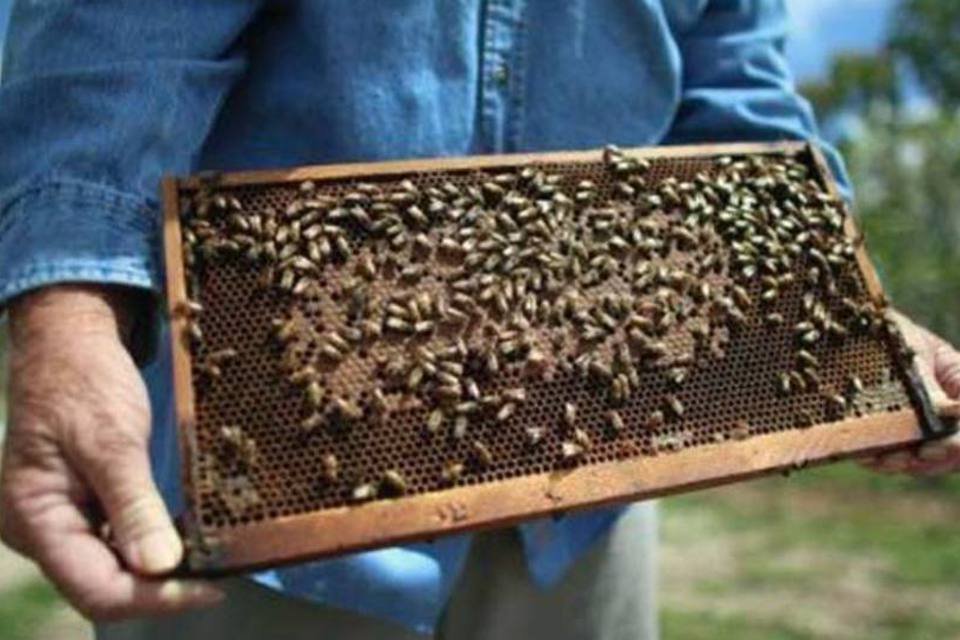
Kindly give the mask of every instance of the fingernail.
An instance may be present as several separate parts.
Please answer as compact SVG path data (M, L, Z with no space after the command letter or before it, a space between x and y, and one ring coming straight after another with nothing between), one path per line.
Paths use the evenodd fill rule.
M953 418L960 418L960 402L952 400L944 400L938 403L937 410L938 414L944 417Z
M134 555L138 562L137 569L150 574L162 573L174 569L180 561L182 552L181 542L172 531L156 531L138 540L134 546Z
M205 582L197 581L170 580L161 586L161 597L165 600L172 603L179 603L188 602L199 606L216 604L224 599L225 595L221 590Z
M184 591L184 598L201 604L215 604L220 602L226 597L223 591L211 585L201 582L188 582Z
M889 454L879 459L878 463L884 470L892 472L902 472L908 465L912 457L909 453L901 451Z
M946 460L951 455L950 445L943 442L934 442L923 445L919 450L917 456L922 460L932 462Z
M889 454L881 462L886 466L896 466L901 467L909 463L911 458L911 454L905 451L900 451Z

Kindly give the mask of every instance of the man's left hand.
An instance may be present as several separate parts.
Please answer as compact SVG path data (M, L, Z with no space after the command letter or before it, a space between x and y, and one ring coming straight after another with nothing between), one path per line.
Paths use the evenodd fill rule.
M960 418L960 352L944 339L919 326L901 314L895 312L894 317L901 329L908 345L916 351L916 365L934 404L940 414L945 417ZM960 434L945 439L929 442L912 451L899 451L880 455L864 460L862 464L873 470L889 473L908 473L921 476L938 475L960 470Z

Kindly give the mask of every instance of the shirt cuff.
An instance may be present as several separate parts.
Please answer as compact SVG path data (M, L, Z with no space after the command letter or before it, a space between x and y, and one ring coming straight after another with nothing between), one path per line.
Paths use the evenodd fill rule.
M162 281L159 242L159 208L155 202L102 185L67 179L55 179L24 188L0 201L0 311L13 298L27 291L49 285L68 282L80 282L122 285L159 292ZM152 309L137 309L135 313L136 324L152 325Z

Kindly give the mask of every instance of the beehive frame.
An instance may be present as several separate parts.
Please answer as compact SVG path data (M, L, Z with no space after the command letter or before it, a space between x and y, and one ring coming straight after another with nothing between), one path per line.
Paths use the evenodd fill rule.
M257 518L229 521L203 520L204 496L197 487L198 455L204 447L203 430L212 428L198 421L195 372L188 340L173 340L174 383L187 509L180 520L188 545L187 572L210 574L226 573L423 539L451 533L508 525L539 516L560 514L571 510L672 494L841 458L897 448L950 432L950 427L937 418L912 366L896 367L895 344L886 344L890 362L908 400L903 406L813 425L769 427L751 421L749 439L725 438L714 445L695 429L686 446L672 452L652 451L638 437L602 445L606 453L588 456L578 464L531 465L532 473L481 471L466 482L448 487L434 486L360 504L340 504L306 510L290 513L266 510ZM308 180L320 185L342 185L358 180L397 181L407 177L456 175L467 177L526 167L573 167L596 167L600 152L589 151L307 167L281 171L262 171L225 174L216 178L217 189L255 190L297 185ZM659 163L709 162L720 156L780 155L801 160L836 198L835 184L818 150L806 143L786 142L627 149L627 156ZM182 197L200 187L208 178L165 179L163 186L167 303L175 336L186 333L190 320L179 312L187 299L187 272L184 261L181 221ZM876 301L882 300L882 290L862 243L857 244L855 260L867 294ZM850 216L845 216L845 233L852 238L857 234ZM555 416L558 406L541 410Z

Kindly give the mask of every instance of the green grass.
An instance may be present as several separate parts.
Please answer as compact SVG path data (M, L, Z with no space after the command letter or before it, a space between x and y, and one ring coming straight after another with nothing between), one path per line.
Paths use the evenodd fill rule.
M734 532L763 529L767 534L757 555L774 554L780 549L805 545L815 545L849 553L874 553L892 561L891 581L907 584L938 584L960 577L960 533L954 520L906 519L884 504L883 496L909 501L909 495L928 494L951 502L960 496L960 484L955 477L933 488L915 480L880 476L847 465L818 471L803 480L769 481L759 499L752 501L717 501L711 493L693 494L676 499L670 508L687 509L713 509L723 518L725 527ZM823 501L820 513L793 508L790 500L777 499L781 491L812 495Z
M0 638L7 640L32 640L36 638L37 628L61 603L60 597L50 584L43 580L38 579L0 593Z
M739 640L810 640L814 636L783 624L760 622L745 614L729 615L720 615L703 611L691 612L665 608L660 613L661 636L665 640L715 640L723 638L735 638Z
M673 547L677 559L665 566L662 618L664 640L717 637L780 638L834 637L879 640L905 640L956 637L960 626L960 615L950 603L960 597L960 480L956 477L934 481L878 475L848 463L779 478L761 480L723 489L690 494L664 500L663 556ZM692 565L705 570L682 571Z
M814 489L821 488L833 490L862 490L884 494L912 494L960 498L960 475L951 475L938 478L927 478L919 479L904 475L890 475L874 473L864 469L854 463L842 463L809 469L791 476L787 479L791 485Z

